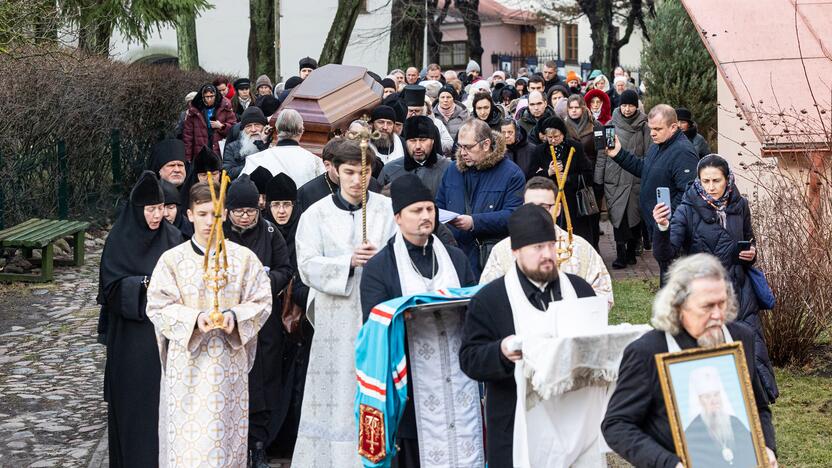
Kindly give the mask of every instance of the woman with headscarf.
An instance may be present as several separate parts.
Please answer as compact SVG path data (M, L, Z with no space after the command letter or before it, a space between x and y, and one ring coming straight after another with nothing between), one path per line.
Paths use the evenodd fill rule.
M591 113L583 97L577 93L567 97L567 115L566 124L569 138L580 142L584 154L588 160L593 172L597 159L607 157L603 154L604 148L596 148L594 136L595 132L604 132L603 125L596 120ZM591 215L591 236L585 239L598 251L600 231L600 214ZM603 188L594 186L593 176L586 183L593 186L597 202L600 208L600 201L603 195Z
M661 262L670 262L680 254L689 255L700 253L708 253L718 258L730 277L738 303L737 321L743 321L755 331L755 342L756 370L768 395L769 402L773 403L779 394L773 370L770 362L759 316L759 305L747 268L753 265L757 258L750 208L747 200L739 192L734 182L734 175L725 159L716 154L710 154L698 162L697 177L685 193L682 202L671 216L670 207L658 203L652 212L658 227L654 232L653 245L655 259ZM751 242L747 249L741 242Z
M616 256L611 268L620 269L636 264L636 254L641 236L641 216L639 204L640 179L613 163L606 157L599 157L596 162L594 181L597 186L603 187L610 221L613 227L613 232L616 245ZM625 90L621 97L620 106L614 110L611 122L622 147L634 155L644 155L652 142L646 114L638 108L638 97L634 90Z
M584 100L586 105L589 109L594 119L604 125L608 123L611 118L611 106L610 99L606 92L596 88L588 91L584 96Z
M185 157L190 163L203 146L207 146L216 153L220 155L219 141L225 139L237 120L236 116L228 99L222 96L212 84L207 84L202 86L196 96L191 102L187 111L182 136L185 147Z
M453 139L456 140L457 134L464 121L468 118L469 114L464 105L459 102L459 97L455 88L451 85L445 85L439 91L437 98L437 102L433 108L433 116L444 123Z
M159 258L164 252L184 241L181 232L164 220L165 202L162 188L155 174L145 170L131 191L129 202L121 212L106 240L100 263L98 303L102 306L98 329L107 347L104 380L104 396L108 406L108 427L109 461L112 467L152 467L158 465L159 456L158 435L158 422L161 370L154 326L146 317L146 292L150 277Z
M566 125L563 120L555 116L551 116L539 122L533 130L544 141L535 148L535 157L539 170L557 184L557 178L555 174L555 163L552 157L552 149L554 149L555 157L561 175L566 165L570 151L574 148L574 152L564 188L565 196L565 201L569 210L573 233L581 237L591 243L593 232L593 216L579 216L577 205L577 191L585 186L591 184L593 168L585 156L579 142L569 138ZM561 210L561 214L558 219L558 224L563 230L567 228L564 210Z
M256 186L246 174L242 174L229 186L226 198L227 218L223 225L223 230L227 239L252 250L265 268L269 278L273 297L271 314L257 335L257 350L252 368L249 372L249 439L250 461L252 467L267 468L265 450L277 434L273 429L279 426L284 415L277 411L282 394L281 370L283 346L284 342L280 316L282 305L281 296L293 274L286 244L282 236L275 226L260 215L259 201L260 195Z
M503 117L502 109L495 104L490 94L486 93L478 93L472 100L473 113L476 118L485 122L494 131L500 132L500 123Z

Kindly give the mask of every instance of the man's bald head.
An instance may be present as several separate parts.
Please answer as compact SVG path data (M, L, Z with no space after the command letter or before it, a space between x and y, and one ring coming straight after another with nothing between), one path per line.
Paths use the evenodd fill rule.
M651 109L648 115L648 120L660 121L668 126L678 122L677 115L675 109L669 105L665 104L658 104Z
M546 105L544 97L542 93L538 91L533 91L529 93L528 101L528 105L529 111L535 118L538 118L544 114L546 109Z

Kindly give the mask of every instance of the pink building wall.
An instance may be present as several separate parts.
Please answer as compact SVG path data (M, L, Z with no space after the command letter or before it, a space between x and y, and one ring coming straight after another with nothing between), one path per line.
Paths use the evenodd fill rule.
M516 25L499 24L487 24L481 26L481 34L483 51L481 67L483 76L489 76L495 71L495 67L491 62L491 55L496 52L503 53L521 53L521 36L520 27ZM454 42L467 40L467 34L464 27L454 27L451 29L443 29L443 42Z

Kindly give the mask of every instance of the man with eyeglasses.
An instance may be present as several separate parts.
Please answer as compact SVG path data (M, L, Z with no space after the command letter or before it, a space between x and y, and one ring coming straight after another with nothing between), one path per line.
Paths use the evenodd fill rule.
M553 213L553 221L558 241L558 248L562 250L571 249L558 255L566 260L558 265L561 271L578 276L591 285L597 296L607 296L610 308L613 306L613 296L611 278L602 258L595 250L588 241L575 234L570 245L567 232L555 224L554 219L560 212L562 208L558 207L557 213ZM505 275L514 264L514 258L511 251L511 238L506 238L495 245L480 278L480 284L486 284ZM532 178L527 182L524 195L524 204L533 204L544 208L551 214L554 208L557 191L555 183L550 179L541 176L537 176Z
M553 115L553 111L547 106L544 95L538 91L533 91L529 93L528 102L528 106L522 112L517 122L529 135L530 141L538 144L539 140L532 131L539 121L541 121L550 116Z
M247 175L241 175L230 186L227 193L226 206L230 214L223 224L223 230L227 239L251 250L261 262L270 280L272 297L272 311L257 336L257 346L254 361L249 373L249 424L248 441L250 466L254 468L267 468L265 449L278 434L272 421L280 416L277 410L281 395L282 356L284 337L281 320L282 294L293 275L287 245L282 235L273 224L260 216L258 189Z
M237 120L230 101L222 96L214 85L208 84L202 86L196 96L191 102L185 118L182 138L185 145L185 158L189 163L203 146L209 146L216 154L221 154L219 141L225 139Z
M458 136L458 148L456 164L448 167L444 174L436 195L436 207L460 214L449 223L456 240L468 257L475 276L478 280L493 245L508 235L507 219L515 209L522 205L522 193L525 183L524 174L517 165L505 157L505 141L500 133L493 132L485 122L475 118L471 118L461 126Z

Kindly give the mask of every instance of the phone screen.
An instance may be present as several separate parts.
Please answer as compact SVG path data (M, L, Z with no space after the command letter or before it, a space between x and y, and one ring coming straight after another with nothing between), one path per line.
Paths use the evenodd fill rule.
M606 147L610 149L615 147L615 126L605 126L605 133Z

